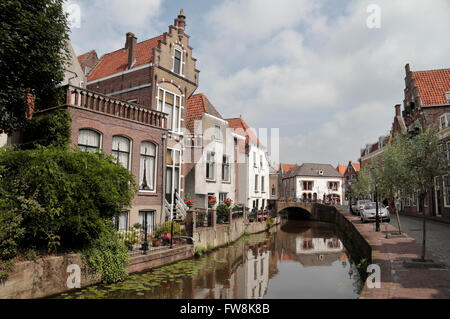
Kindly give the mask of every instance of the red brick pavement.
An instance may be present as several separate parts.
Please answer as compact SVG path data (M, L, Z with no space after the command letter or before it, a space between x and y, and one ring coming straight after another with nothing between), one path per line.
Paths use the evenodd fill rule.
M415 243L414 239L407 236L386 238L386 232L397 231L399 230L390 224L382 223L380 232L375 232L375 223L363 224L357 216L351 215L348 211L339 210L347 219L352 222L361 234L372 247L372 263L380 265L381 271L381 288L369 288L365 285L361 294L360 298L365 299L393 299L397 298L406 299L412 298L427 299L446 299L450 298L450 273L448 267L443 269L433 268L405 268L403 264L403 260L420 258L421 252L421 244ZM426 257L432 259L431 254ZM445 246L449 243L443 243Z

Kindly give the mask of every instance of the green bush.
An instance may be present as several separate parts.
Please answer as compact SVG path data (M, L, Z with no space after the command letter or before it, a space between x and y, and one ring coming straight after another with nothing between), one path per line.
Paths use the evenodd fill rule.
M156 238L162 237L161 236L161 235L169 233L170 235L171 231L171 223L172 222L168 221L164 223L154 232L153 236ZM181 227L178 223L174 222L173 223L173 234L174 236L181 235Z
M114 283L125 279L128 275L126 269L128 262L128 251L124 243L118 237L113 228L109 229L105 227L98 239L94 240L89 248L84 251L85 260L88 267L95 273L101 273L103 283Z
M23 238L24 234L24 229L25 228L21 227L22 217L14 211L13 207L4 199L0 199L0 262L3 260L8 260L13 258L16 256L17 252L20 242Z
M25 148L34 148L39 145L44 146L50 146L67 148L70 143L71 133L71 118L66 108L59 108L43 113L37 113L28 124L24 134Z
M216 213L217 219L217 223L222 223L228 221L229 207L226 203L222 203L217 206Z
M39 249L46 249L53 252L59 247L65 250L82 249L88 246L101 235L105 221L111 222L114 216L120 212L124 206L129 206L136 190L136 186L133 175L119 164L114 157L106 156L102 153L94 154L73 150L69 151L62 148L40 147L34 150L13 151L6 149L0 149L0 198L9 200L2 204L8 206L7 212L13 212L14 217L6 214L2 208L2 218L15 221L10 224L18 229L12 232L24 232L20 240L20 247L28 247L33 246ZM9 245L2 235L0 245Z

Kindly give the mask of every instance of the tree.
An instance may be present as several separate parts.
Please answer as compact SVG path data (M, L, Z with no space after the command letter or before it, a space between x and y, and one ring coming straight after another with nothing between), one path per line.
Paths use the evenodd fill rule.
M61 91L58 85L64 78L64 66L70 56L66 46L69 29L67 19L62 7L64 0L1 0L0 6L0 79L0 132L10 132L25 128L27 123L25 114L28 107L27 98L30 93L36 97L35 104L36 109L60 104Z
M420 202L424 201L427 195L431 195L433 190L435 177L443 175L447 172L447 164L438 147L439 140L437 135L430 129L428 130L414 133L409 135L403 144L405 155L405 163L409 177L417 192ZM426 211L424 208L423 215L423 234L422 253L421 258L425 261L426 247ZM431 202L429 207L432 207Z
M393 202L397 221L399 228L399 233L402 234L402 230L396 202L400 198L402 194L409 194L409 192L413 187L413 180L407 165L406 154L407 146L405 137L401 137L398 142L393 145L388 145L382 155L383 166L382 164L381 188L382 192L386 194Z

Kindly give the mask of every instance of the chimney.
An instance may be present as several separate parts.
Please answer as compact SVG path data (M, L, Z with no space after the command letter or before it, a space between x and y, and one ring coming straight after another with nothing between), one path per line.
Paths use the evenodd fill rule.
M184 35L186 24L186 20L185 22L186 17L184 15L183 9L181 9L177 19L175 19L174 26L177 27L179 36L180 35Z
M127 32L126 37L125 50L128 50L128 63L127 67L129 70L136 60L136 49L137 39L133 33L129 32Z
M398 104L396 105L395 106L395 112L396 116L401 116L401 106L402 105Z

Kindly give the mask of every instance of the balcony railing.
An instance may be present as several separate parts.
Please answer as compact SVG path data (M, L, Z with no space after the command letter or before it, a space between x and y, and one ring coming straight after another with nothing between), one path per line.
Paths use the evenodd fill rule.
M73 86L67 84L66 89L66 104L74 107L91 110L97 112L120 118L125 119L160 128L167 128L167 122L168 114L157 111L144 108L132 103L127 102L104 95L96 92Z

